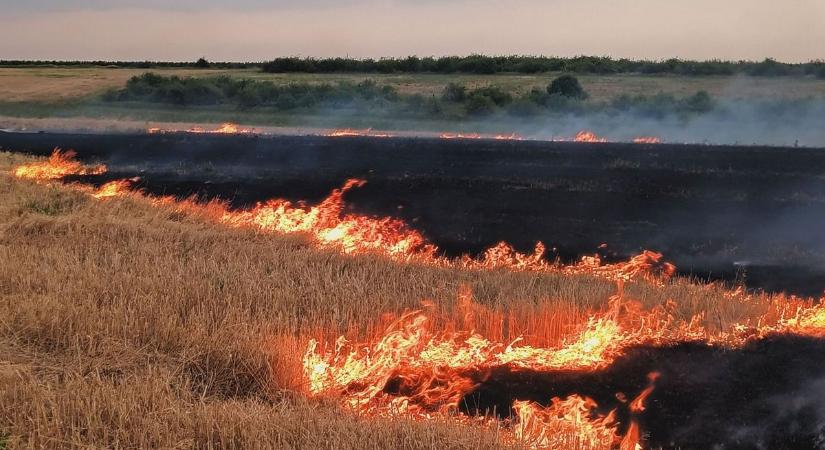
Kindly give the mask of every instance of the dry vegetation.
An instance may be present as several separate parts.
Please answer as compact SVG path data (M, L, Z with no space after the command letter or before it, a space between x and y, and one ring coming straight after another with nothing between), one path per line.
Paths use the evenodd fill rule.
M342 332L365 334L382 312L396 312L419 306L422 299L433 299L448 310L461 284L471 285L477 303L512 313L520 327L504 330L493 323L476 324L490 337L526 333L529 339L546 341L584 319L586 310L603 306L615 288L609 282L589 277L465 271L393 263L377 257L348 257L313 249L300 238L277 237L248 230L223 228L195 215L154 207L137 197L100 201L62 186L45 186L11 178L8 171L24 157L0 153L0 434L10 448L409 448L499 448L494 430L468 432L455 424L359 419L332 405L303 399L299 364L307 337ZM660 289L641 282L628 287L629 294L650 307L674 298L680 305L677 313L687 318L695 310L708 310L709 327L734 321L770 299L761 298L749 307L727 301L722 289L677 280Z

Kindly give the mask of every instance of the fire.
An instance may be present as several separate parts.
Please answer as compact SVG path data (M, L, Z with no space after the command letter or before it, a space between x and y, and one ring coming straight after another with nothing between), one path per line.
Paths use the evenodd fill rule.
M617 294L612 297L607 310L593 313L588 321L575 332L543 345L526 345L520 337L510 341L489 339L471 327L478 321L468 315L475 315L493 323L509 323L503 314L472 304L467 289L459 295L459 309L446 318L437 318L431 310L412 311L402 315L371 341L354 343L341 336L329 350L314 340L310 341L304 359L306 386L311 396L337 399L346 407L368 416L405 416L424 420L439 414L446 417L468 414L462 410L463 399L494 373L590 373L607 368L630 349L639 346L665 346L690 342L725 348L736 348L754 340L777 334L821 336L825 333L825 307L821 304L800 304L791 309L792 302L778 302L754 322L735 324L726 329L710 331L701 325L702 314L686 320L676 320L670 312L675 305L643 310L638 302L624 298L623 285L619 280ZM630 418L623 436L619 436L615 410L600 415L596 401L575 394L565 399L554 398L548 406L516 399L512 405L514 425L509 429L510 438L533 448L607 448L640 449L642 431L636 416L645 411L660 374L654 371L648 375L649 384L625 405ZM622 399L625 393L617 392L616 398Z
M469 133L456 133L447 132L439 134L439 137L443 139L482 139L505 140L523 140L526 139L516 133L504 134L491 134Z
M493 139L500 140L524 140L525 138L521 136L516 133L513 133L509 134L498 134L494 136L493 135Z
M15 169L14 174L16 177L36 180L56 180L73 175L93 175L105 173L107 169L102 165L90 167L85 166L74 159L76 154L72 151L63 152L56 148L48 160L19 166Z
M258 132L253 128L243 128L236 124L232 123L224 123L214 129L207 129L200 127L192 127L185 130L169 129L165 129L157 127L148 128L146 131L150 134L175 133L182 132L202 134L202 133L209 134L253 134Z
M394 135L389 133L383 132L375 132L370 128L362 130L352 129L346 128L348 129L336 129L330 132L325 134L325 136L334 137L356 137L360 136L375 137L393 137Z
M455 308L439 317L437 308L427 307L402 314L370 338L357 340L339 336L332 347L310 339L301 363L308 396L333 399L365 416L402 416L424 420L437 416L471 420L461 402L493 373L591 373L608 368L635 347L692 343L721 348L737 348L755 340L778 334L825 337L825 306L819 301L781 297L773 300L754 318L717 329L705 326L705 312L679 319L673 301L646 310L640 302L625 297L624 286L628 280L643 278L655 284L665 282L676 270L657 253L648 250L623 263L605 264L596 255L567 266L546 261L544 244L538 243L532 252L522 253L502 242L478 257L447 258L421 234L398 219L345 213L344 193L363 185L364 180L351 179L314 207L277 198L238 212L219 202L204 204L167 197L151 197L132 189L133 179L110 182L97 189L69 185L99 199L133 194L159 206L196 212L221 224L283 234L303 233L314 246L336 250L344 254L378 254L393 260L472 270L504 270L592 275L616 281L617 290L603 309L583 311L586 320L573 314L553 314L553 319L569 326L548 333L520 328L511 314L475 304L468 288L461 289ZM641 448L643 431L637 416L644 412L650 399L656 396L655 386L659 373L649 374L649 384L625 401L624 392L615 392L629 423L619 424L617 410L605 411L593 399L577 394L550 399L547 405L515 399L511 406L512 419L502 421L488 414L473 421L501 424L504 438L534 448L616 448L634 450ZM20 166L13 173L18 177L48 182L69 175L102 174L106 166L86 167L73 159L73 153L57 151L46 161ZM731 302L751 303L751 295L740 290L726 292ZM494 324L484 332L475 325L482 323ZM504 334L505 323L512 335Z
M138 181L138 177L133 179L112 181L105 184L95 191L91 193L92 197L99 199L124 196L131 192L132 183Z
M434 257L436 249L426 241L420 233L410 229L400 220L389 218L375 218L352 214L343 214L343 194L353 188L364 184L363 180L349 179L340 189L336 189L323 201L319 205L310 207L275 198L246 211L224 211L220 218L221 223L238 227L254 227L266 231L278 233L306 233L321 247L334 247L346 254L377 253L404 260Z
M646 137L637 137L633 139L633 143L642 144L658 144L663 143L661 139L657 137L648 136Z
M573 395L564 400L553 398L551 406L545 407L528 401L516 401L513 406L518 422L513 431L515 440L526 443L530 448L555 449L591 448L611 448L618 439L617 423L613 412L601 418L594 413L597 403L589 398Z
M530 253L522 253L503 241L476 258L466 256L454 259L446 257L419 232L409 227L402 221L389 217L373 217L356 214L346 214L343 195L350 190L365 184L364 180L350 179L340 188L335 190L318 205L310 206L281 199L273 199L246 210L231 210L225 203L215 202L203 205L187 200L180 201L169 197L150 198L151 204L168 206L203 213L217 222L228 226L252 228L267 232L286 234L300 233L309 237L311 243L320 248L334 249L345 254L378 254L400 262L415 262L437 266L461 268L472 270L508 270L532 272L551 272L567 274L588 274L614 280L629 280L639 276L655 280L667 279L676 271L673 266L661 260L663 255L647 250L625 262L605 265L598 256L586 256L575 264L565 265L548 262L545 256L546 248L540 241ZM55 179L56 174L100 174L106 171L106 166L86 167L72 159L73 154L56 151L49 160L17 168L15 172L17 176L37 179ZM97 198L121 196L128 192L134 179L111 182L90 194ZM85 187L74 187L89 192ZM38 178L33 174L46 174Z
M478 133L442 133L439 137L443 139L482 139L482 135Z
M607 142L607 139L599 137L594 133L590 131L581 131L574 137L574 142L602 143Z

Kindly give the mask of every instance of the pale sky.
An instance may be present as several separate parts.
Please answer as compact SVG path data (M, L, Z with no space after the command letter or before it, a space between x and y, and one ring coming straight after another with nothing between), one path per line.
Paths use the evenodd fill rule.
M744 59L760 60L770 56L790 63L825 58L825 0L515 0L509 1L477 0L303 0L185 0L181 1L141 0L0 0L0 59L194 60L201 56L220 61L262 61L278 56L350 56L354 57L463 55L472 53L495 54L592 55L635 58Z

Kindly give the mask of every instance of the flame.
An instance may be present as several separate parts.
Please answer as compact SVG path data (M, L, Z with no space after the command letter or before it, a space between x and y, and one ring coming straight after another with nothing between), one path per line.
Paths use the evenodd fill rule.
M72 151L63 152L59 149L55 149L48 160L19 166L14 171L15 177L42 181L49 180L56 180L73 175L93 175L105 173L107 169L102 165L90 167L85 166L75 160L76 153Z
M525 138L521 136L516 133L512 133L507 135L503 134L498 134L494 136L493 135L493 139L498 140L524 140Z
M139 178L131 178L133 179L121 180L117 180L106 183L96 190L90 193L93 198L100 199L125 196L129 194L133 183L139 180Z
M524 140L526 139L516 133L504 134L494 134L466 133L460 133L444 132L439 135L440 138L445 139L483 139L506 140Z
M394 135L389 133L383 132L375 132L370 128L362 130L352 129L347 128L345 129L336 129L330 132L325 134L325 136L334 137L355 137L359 136L378 137L393 137Z
M442 256L440 250L421 234L398 219L345 213L343 196L348 190L365 185L364 180L350 179L316 206L310 206L281 199L273 199L246 210L231 210L226 203L216 202L202 205L190 200L178 200L172 197L149 198L152 204L169 206L199 213L227 226L252 228L267 232L286 234L300 233L308 236L316 247L337 250L345 254L377 254L402 262L415 262L437 266L481 270L508 270L532 272L550 272L566 274L588 274L612 280L628 280L639 277L655 281L665 280L675 273L675 267L662 261L662 254L650 251L645 251L625 262L606 264L597 256L586 256L576 263L568 265L548 262L545 257L546 247L539 241L531 253L521 253L503 241L486 251L478 258L467 256L453 259ZM49 160L18 167L14 173L19 177L52 180L60 174L103 174L106 170L105 166L86 167L72 159L73 154L56 151ZM126 195L135 179L110 182L96 191L78 185L73 186L97 198L105 198Z
M659 144L663 142L660 138L651 136L644 136L642 137L637 137L633 139L633 143L642 144Z
M581 131L573 138L574 142L580 142L599 143L608 142L607 139L599 137L594 133L590 131Z
M439 137L443 139L482 139L482 135L478 133L442 133Z
M342 405L366 416L405 416L425 420L439 414L448 417L459 416L462 399L476 388L485 373L503 369L513 373L528 369L537 372L591 372L606 368L633 347L642 345L661 346L690 342L735 349L753 340L780 333L821 336L825 333L825 306L821 303L798 304L793 308L794 301L778 301L753 324L735 323L727 329L712 332L701 326L701 313L687 320L676 320L670 312L675 304L643 310L639 303L624 298L623 285L619 280L617 294L612 297L607 310L593 313L585 325L575 332L545 345L525 345L521 337L509 342L491 339L460 325L476 323L466 317L469 300L466 292L460 294L458 315L448 319L446 324L435 326L438 320L423 310L404 313L372 341L353 343L341 335L332 349L324 349L317 340L310 341L303 362L309 396L339 399ZM648 374L649 385L625 406L631 417L624 436L619 436L615 410L603 415L598 413L596 401L575 394L563 400L555 397L548 406L522 401L513 402L515 425L509 431L512 439L533 448L603 448L640 449L642 432L636 417L645 410L660 374L655 372ZM507 323L502 315L475 305L468 309L494 323ZM745 294L735 294L742 301L749 301Z
M192 127L186 130L172 129L167 129L156 127L147 128L146 132L150 134L176 133L181 132L204 134L253 134L257 133L257 130L253 128L243 128L236 124L227 122L222 124L218 128L212 129L207 129L200 127Z
M530 448L555 449L594 448L610 448L618 441L617 423L613 411L605 416L600 416L594 412L598 405L590 398L573 395L564 400L553 398L550 407L544 407L532 402L516 401L513 406L518 422L513 431L515 439L525 444Z

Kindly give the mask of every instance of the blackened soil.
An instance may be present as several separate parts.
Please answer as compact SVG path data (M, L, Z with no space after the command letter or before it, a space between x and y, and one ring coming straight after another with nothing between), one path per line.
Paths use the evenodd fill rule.
M240 208L274 196L316 203L350 176L367 179L367 185L346 195L353 212L401 217L450 254L477 253L503 239L526 251L539 239L557 251L549 256L568 260L596 252L601 243L608 244L604 256L620 259L646 248L661 251L685 273L708 279L740 280L755 288L818 296L825 288L825 243L821 227L825 220L825 149L676 145L597 144L417 138L334 138L311 136L270 136L171 134L149 135L109 135L0 133L0 149L46 155L56 147L76 150L82 160L107 163L111 172L101 177L86 177L83 181L101 183L116 178L142 176L141 186L151 193L223 198Z
M576 394L595 399L603 416L615 409L622 434L632 419L627 404L649 386L648 373L659 373L644 411L633 416L640 425L645 437L645 448L712 449L825 449L825 363L825 341L808 337L777 335L756 341L736 350L687 343L664 347L639 347L632 349L606 369L594 372L541 372L503 367L466 372L465 376L476 381L479 386L461 401L461 409L468 414L496 414L504 418L510 417L514 400L527 400L547 406L553 397L564 398ZM396 380L390 379L386 392L391 393Z

